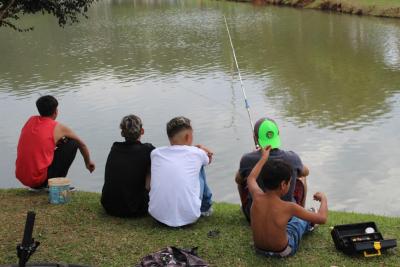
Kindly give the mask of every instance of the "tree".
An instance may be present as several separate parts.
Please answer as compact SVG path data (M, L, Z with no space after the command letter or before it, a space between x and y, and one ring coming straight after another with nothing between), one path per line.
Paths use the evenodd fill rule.
M21 15L40 13L44 14L48 13L54 16L58 19L58 23L62 28L67 24L71 24L79 21L80 16L87 18L86 13L89 7L95 0L0 0L0 27L9 27L18 31L28 31L33 29L33 27L21 28L14 23L19 19Z

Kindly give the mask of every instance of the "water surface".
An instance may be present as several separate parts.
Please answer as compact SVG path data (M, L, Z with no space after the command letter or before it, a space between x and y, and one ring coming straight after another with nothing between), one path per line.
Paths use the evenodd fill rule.
M20 186L14 175L14 165L19 132L27 118L36 112L34 102L42 94L54 94L60 102L58 120L72 127L87 143L97 167L92 175L84 169L82 158L79 154L68 175L80 190L101 191L106 157L113 141L121 140L118 124L122 116L132 113L140 116L144 122L145 134L142 140L160 146L169 144L165 131L165 123L174 116L183 115L192 119L195 130L195 142L208 146L215 151L215 160L207 169L209 182L217 201L239 202L234 177L242 154L253 149L251 133L222 15L227 17L254 119L264 116L273 117L280 125L283 148L296 151L310 168L309 191L326 191L331 209L399 215L400 171L399 132L400 118L400 20L332 14L316 11L254 6L247 4L212 1L155 1L101 1L89 11L90 19L63 29L58 27L54 19L47 16L26 17L21 23L35 26L35 30L28 33L17 33L7 29L0 29L0 110L2 126L0 130L0 187L13 187Z

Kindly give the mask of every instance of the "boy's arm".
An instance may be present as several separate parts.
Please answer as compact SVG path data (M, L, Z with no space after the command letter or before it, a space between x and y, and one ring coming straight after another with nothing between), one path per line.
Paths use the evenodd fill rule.
M145 183L145 187L147 191L150 191L151 187L150 188L151 180L151 176L150 171L146 176Z
M56 141L57 141L62 137L66 137L74 140L78 143L79 149L84 159L85 164L87 169L91 172L93 172L95 168L95 164L91 161L90 156L90 154L88 148L84 142L79 138L77 134L74 133L71 129L64 125L60 123L58 123L56 127L58 127L57 131L55 132L56 134Z
M316 224L325 224L327 220L328 214L327 199L324 193L320 192L318 192L314 194L314 200L320 201L320 207L317 213L309 211L300 206L300 205L293 203L292 207L293 209L292 211L293 215L299 218L310 222Z
M247 178L247 183L249 192L254 196L255 194L259 193L263 193L262 189L259 186L256 180L260 173L265 163L267 162L271 148L272 147L268 146L267 147L263 149L262 147L260 150L261 154L262 154L260 159L257 163L252 170L250 174Z
M206 153L209 160L208 164L210 164L212 160L213 152L211 150L204 146L200 144L194 146L202 150Z
M246 178L242 177L242 176L239 171L238 171L235 176L235 181L237 184L238 185L245 185L246 183Z

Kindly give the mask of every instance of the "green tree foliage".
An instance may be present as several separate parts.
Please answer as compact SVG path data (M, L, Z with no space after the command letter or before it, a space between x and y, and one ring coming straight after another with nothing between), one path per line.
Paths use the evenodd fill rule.
M87 13L88 7L96 0L0 0L0 27L9 27L18 31L25 31L32 30L34 27L22 28L14 23L23 15L39 13L45 14L47 13L54 16L58 19L58 23L62 28L67 24L71 24L79 21L80 16L87 18L86 11Z

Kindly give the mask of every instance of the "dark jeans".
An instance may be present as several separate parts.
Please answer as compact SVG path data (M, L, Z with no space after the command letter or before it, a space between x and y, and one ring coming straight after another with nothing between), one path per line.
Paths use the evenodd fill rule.
M78 143L74 140L66 138L62 138L57 144L56 150L54 152L54 156L53 160L51 164L48 168L47 175L47 180L40 186L37 188L46 187L48 184L48 179L59 177L66 177L69 169L72 163L75 158L78 148Z

